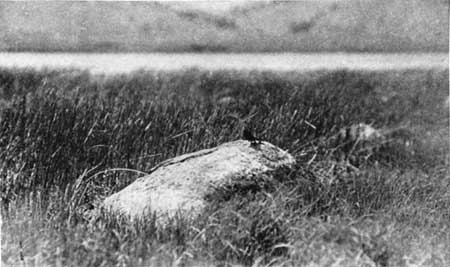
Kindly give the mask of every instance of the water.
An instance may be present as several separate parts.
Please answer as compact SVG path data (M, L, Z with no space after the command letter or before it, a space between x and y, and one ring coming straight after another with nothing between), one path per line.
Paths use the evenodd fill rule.
M120 73L125 73L141 69L156 70L174 70L194 67L211 70L226 69L251 70L253 69L262 70L290 71L297 70L308 71L322 69L339 69L380 70L418 68L449 68L449 55L444 53L400 54L334 53L303 54L299 53L259 54L200 54L190 53L174 54L156 53L138 54L134 53L108 54L84 53L0 53L0 67L29 67L39 69L44 67L53 69L64 68L74 68L87 69L92 72L109 74Z

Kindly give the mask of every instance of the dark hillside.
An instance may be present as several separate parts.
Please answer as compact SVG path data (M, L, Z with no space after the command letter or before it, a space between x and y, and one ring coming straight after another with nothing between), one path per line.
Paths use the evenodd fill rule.
M448 2L440 0L391 0L344 0L339 2L325 1L271 2L250 4L219 14L191 9L175 9L170 6L152 2L0 2L0 51L56 51L111 52L118 51L213 52L217 51L240 52L312 51L380 51L384 52L431 51L448 51Z

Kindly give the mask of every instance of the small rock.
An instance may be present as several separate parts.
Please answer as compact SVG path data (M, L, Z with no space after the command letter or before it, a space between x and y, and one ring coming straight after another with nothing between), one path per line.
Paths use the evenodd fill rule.
M127 215L133 218L143 216L155 211L158 217L172 216L178 213L193 216L199 213L206 204L206 199L222 188L237 186L241 183L247 183L245 176L254 179L280 167L290 167L295 163L295 159L287 152L267 142L263 142L253 146L249 141L239 140L220 145L216 147L179 156L165 161L158 165L151 174L140 178L122 190L110 196L104 200L104 205L111 211Z
M223 97L217 100L217 104L225 106L227 106L232 105L237 103L236 99L230 96L227 96Z
M341 138L346 139L350 141L373 141L383 139L383 135L381 132L370 125L363 123L358 123L360 124L355 124L349 127L350 128L341 129L340 133L341 137Z

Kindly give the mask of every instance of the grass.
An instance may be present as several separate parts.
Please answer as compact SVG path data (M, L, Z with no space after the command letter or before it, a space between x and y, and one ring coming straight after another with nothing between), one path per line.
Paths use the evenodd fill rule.
M420 70L373 72L344 71L301 73L246 72L223 71L210 72L193 69L177 72L143 72L113 76L94 76L79 70L46 70L0 69L0 164L2 207L2 264L14 264L76 266L330 266L449 266L450 191L448 130L449 115L444 103L449 93L448 70ZM256 112L250 124L260 137L290 151L298 161L293 170L279 170L262 187L238 191L230 198L211 197L205 212L193 221L175 218L166 225L157 225L153 216L134 221L99 210L94 213L86 213L106 196L119 190L141 175L128 169L146 172L162 160L240 138L241 125L233 116L243 117ZM345 143L332 141L341 129L362 121L388 133L389 141L368 151L364 145L348 151Z

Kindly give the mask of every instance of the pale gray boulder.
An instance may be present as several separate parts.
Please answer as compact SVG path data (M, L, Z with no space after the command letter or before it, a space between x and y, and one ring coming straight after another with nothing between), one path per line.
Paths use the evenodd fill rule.
M290 167L295 163L295 159L287 152L267 142L252 145L249 141L239 140L220 145L210 149L206 149L172 158L161 163L148 175L138 179L122 190L104 199L104 205L108 210L135 218L154 212L160 217L174 216L177 212L184 216L196 216L204 207L208 198L224 189L240 185L246 178L257 179L272 171L282 167Z

